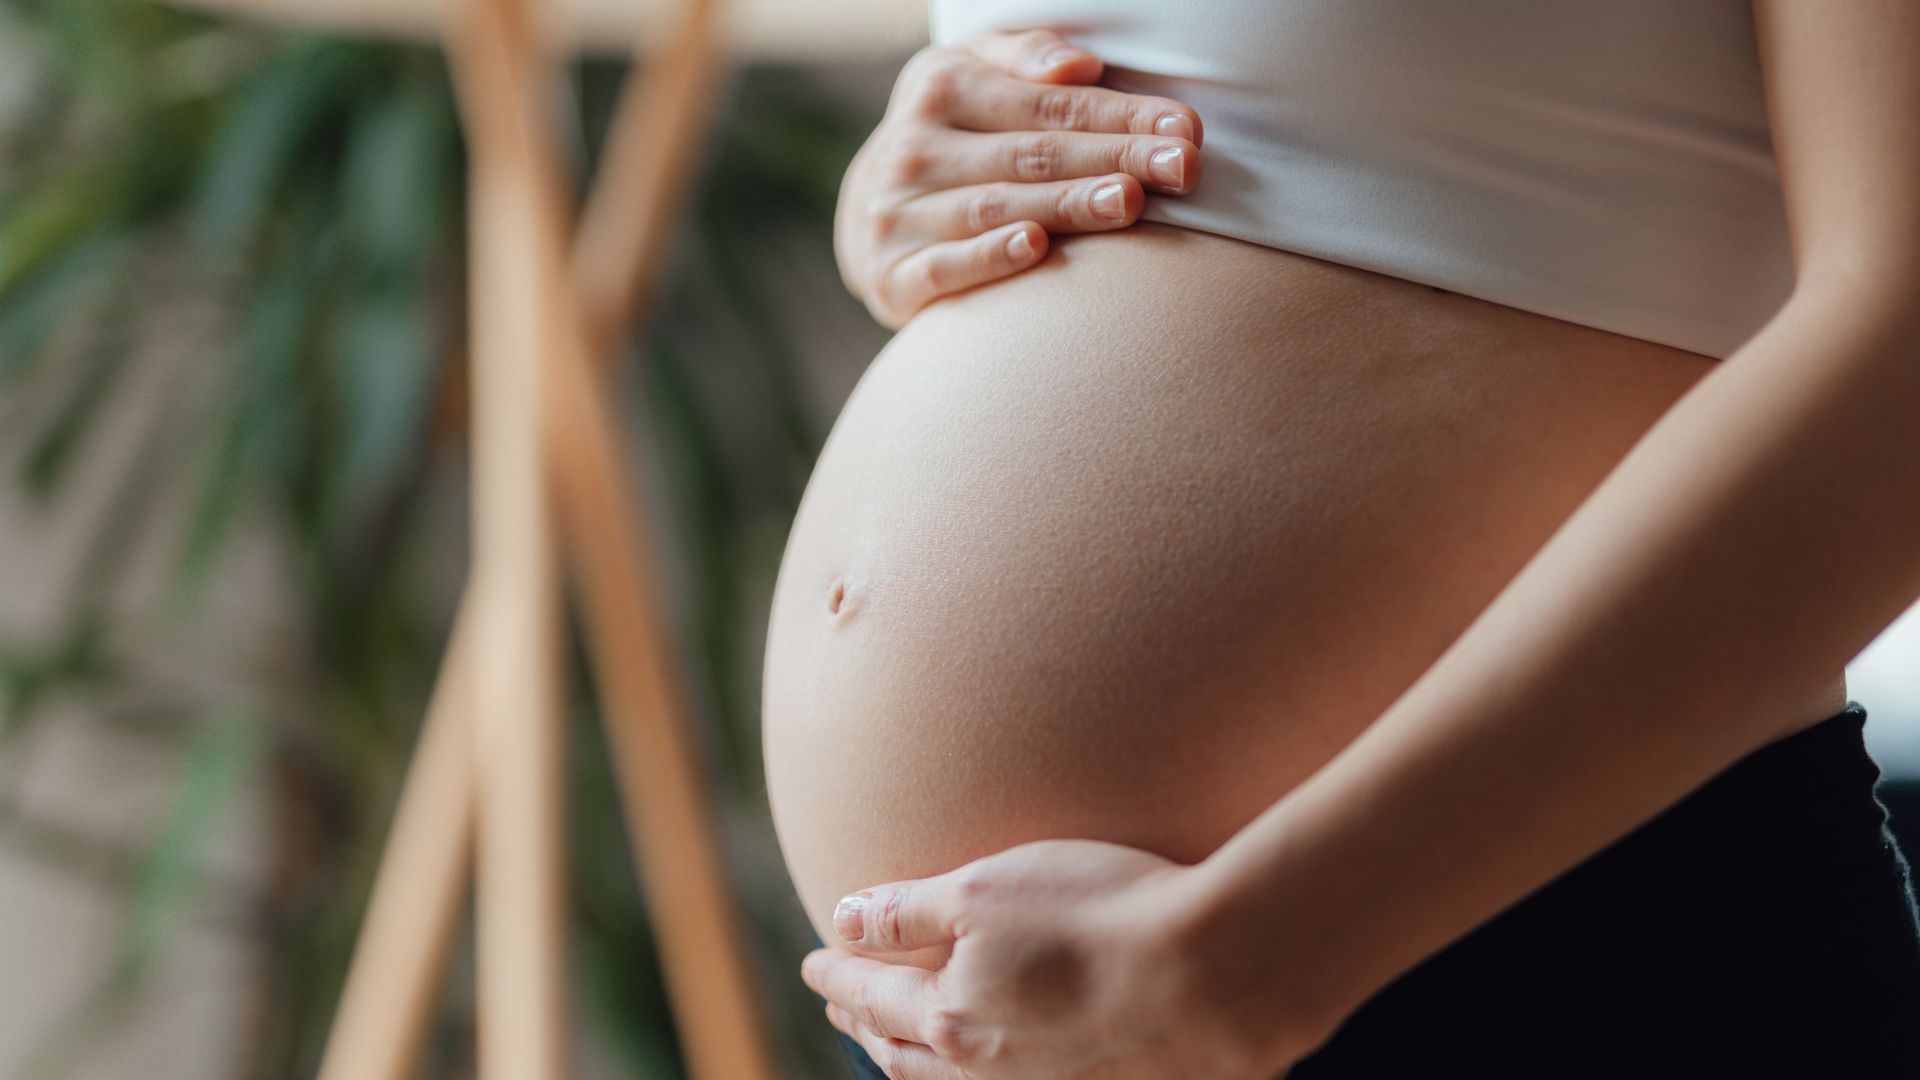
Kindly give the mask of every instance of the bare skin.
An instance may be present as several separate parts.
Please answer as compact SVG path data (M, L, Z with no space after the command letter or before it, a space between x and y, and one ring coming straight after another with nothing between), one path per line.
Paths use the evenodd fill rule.
M795 522L776 592L767 655L764 714L769 791L784 850L808 914L828 941L834 900L859 886L942 871L1021 842L1063 835L1111 840L1185 862L1199 861L1353 739L1439 656L1655 419L1714 364L1695 355L1235 240L1145 223L1125 232L1066 238L1016 285L975 291L928 307L875 359L833 430ZM1836 684L1771 718L1780 733L1827 716L1845 703Z
M1675 801L1736 758L1825 710L1834 672L1920 593L1920 421L1920 309L1920 135L1919 10L1900 0L1821 6L1756 0L1762 61L1795 250L1796 292L1762 331L1723 363L1675 376L1685 358L1578 332L1557 340L1502 313L1452 326L1406 291L1344 294L1304 279L1270 305L1315 301L1266 346L1282 381L1276 436L1335 462L1274 455L1282 492L1327 494L1294 502L1277 550L1322 561L1270 560L1236 597L1321 599L1319 607L1271 610L1274 637L1326 658L1348 630L1332 609L1390 639L1436 626L1462 597L1454 582L1503 561L1533 515L1569 494L1579 506L1418 679L1332 759L1193 866L1137 843L1077 839L1020 845L926 879L875 884L844 908L837 938L888 963L829 948L809 956L803 974L894 1080L1078 1077L1249 1080L1283 1073L1384 982ZM980 600L1036 574L975 545L953 549L945 575L870 574L869 612L902 611L863 651L782 621L854 537L903 528L923 553L940 492L959 493L945 524L965 536L1055 522L1056 472L1101 480L1113 463L1065 454L1053 470L1031 464L1023 514L966 485L1006 442L952 437L965 395L917 405L870 376L842 429L879 432L896 403L923 431L840 443L900 451L872 462L864 482L828 482L793 546L774 629L768 723L771 760L805 755L784 733L809 726L839 746L818 752L816 774L775 765L775 807L810 913L862 828L885 836L890 811L915 828L945 806L954 848L999 822L991 787L1051 803L1053 775L981 744L1022 738L1041 756L1051 748L1029 705L1075 625L1057 612L1114 603L1112 593L1053 588L1042 631L991 637L977 620ZM1168 732L1149 697L1081 721L1153 780L1251 728L1203 714ZM1196 316L1181 283L1136 293L1100 280L1125 302L1097 324L1122 330L1123 358L1151 355ZM1004 310L972 350L955 340L925 354L1030 380L1069 347L1046 335L1007 346ZM1193 768L1187 801L1149 808L1146 784L1113 807L1125 825L1153 834L1162 818L1211 810L1245 761ZM1102 536L1160 537L1120 513L1069 541L1040 532L1074 568L1138 565ZM1108 681L1152 691L1164 663L1212 674L1221 665L1179 649L1166 637L1101 670ZM1119 360L1110 382L1133 424L1146 425L1210 379L1132 395ZM1473 402L1467 416L1402 400L1392 391L1425 370L1417 346L1447 354L1428 398ZM1176 426L1153 460L1203 467L1229 438ZM1355 676L1353 667L1309 668L1282 649L1264 658L1297 678L1260 706ZM1181 639L1212 635L1213 609L1173 604ZM1032 432L1081 431L1086 414L1060 408L1032 419ZM1371 373L1385 406L1362 408L1336 390ZM1343 564L1311 537L1344 532L1366 559ZM1240 355L1204 346L1175 346L1187 365ZM1376 491L1415 495L1405 510L1366 506ZM789 696L811 691L839 704L815 714ZM1367 587L1381 573L1399 589L1390 608ZM848 761L877 754L902 766L890 775ZM1679 391L1670 407L1641 398L1649 384ZM1269 729L1317 725L1291 707ZM848 516L872 505L918 508L905 515ZM952 951L937 976L913 964ZM1021 398L1008 392L994 404L1016 419ZM1024 710L1020 722L992 719L1009 701ZM922 843L878 860L927 858ZM908 711L876 715L867 693ZM1583 467L1605 477L1582 499ZM1210 581L1166 572L1153 583ZM1469 453L1488 438L1504 452Z

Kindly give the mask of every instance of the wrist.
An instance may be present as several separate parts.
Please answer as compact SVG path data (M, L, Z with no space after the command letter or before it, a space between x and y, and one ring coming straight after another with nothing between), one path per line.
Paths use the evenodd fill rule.
M1170 924L1175 950L1186 962L1188 989L1206 1012L1219 1018L1227 1039L1240 1048L1261 1075L1278 1075L1327 1040L1352 1009L1334 976L1341 966L1318 954L1313 933L1297 933L1303 924L1276 905L1273 891L1259 888L1236 868L1214 856L1185 870L1177 910Z

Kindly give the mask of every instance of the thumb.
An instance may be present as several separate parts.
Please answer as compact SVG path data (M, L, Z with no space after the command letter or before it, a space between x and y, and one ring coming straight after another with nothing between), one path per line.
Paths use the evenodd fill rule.
M1021 31L988 31L966 41L965 47L981 60L1011 76L1038 82L1065 84L1091 84L1099 79L1104 66L1098 56L1070 44L1058 34L1049 30L1038 29Z
M832 917L835 930L846 942L870 951L903 952L951 944L957 937L959 892L953 873L930 878L897 882L851 893L840 900Z

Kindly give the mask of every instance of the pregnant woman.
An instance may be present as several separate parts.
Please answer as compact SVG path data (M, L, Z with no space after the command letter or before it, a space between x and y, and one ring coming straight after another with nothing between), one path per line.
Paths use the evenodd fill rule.
M898 334L864 374L825 446L795 521L774 593L763 691L768 794L798 896L825 943L803 966L868 1077L937 1078L1920 1076L1920 947L1906 865L1888 837L1843 664L1920 593L1920 12L1910 0L1552 0L976 1L935 6L935 46L914 59L846 184L839 247L848 282Z

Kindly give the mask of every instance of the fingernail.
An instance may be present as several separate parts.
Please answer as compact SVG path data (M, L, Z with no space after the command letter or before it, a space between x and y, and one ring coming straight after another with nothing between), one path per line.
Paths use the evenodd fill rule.
M1096 189L1091 198L1091 206L1095 215L1103 220L1119 221L1124 219L1126 212L1124 189L1120 183L1109 183Z
M1034 255L1033 245L1026 229L1021 229L1013 234L1007 241L1006 248L1009 255L1015 262L1025 262ZM840 902L840 907L836 909L836 924L841 913L855 897L847 897ZM854 926L858 926L858 910L856 907L854 917ZM859 903L863 907L865 902L863 898Z
M1042 60L1042 68L1050 68L1066 64L1078 59L1083 55L1081 50L1068 47L1057 47L1045 54Z
M1183 147L1168 147L1155 152L1150 159L1149 171L1155 182L1172 189L1183 189L1186 170L1186 155Z
M833 917L833 923L836 931L845 941L858 942L863 938L864 913L871 899L871 892L862 891L842 898L836 907ZM1018 235L1024 240L1024 232Z
M1195 133L1192 125L1185 115L1177 113L1168 113L1158 118L1154 125L1154 133L1164 137L1182 138L1190 142L1195 141Z

